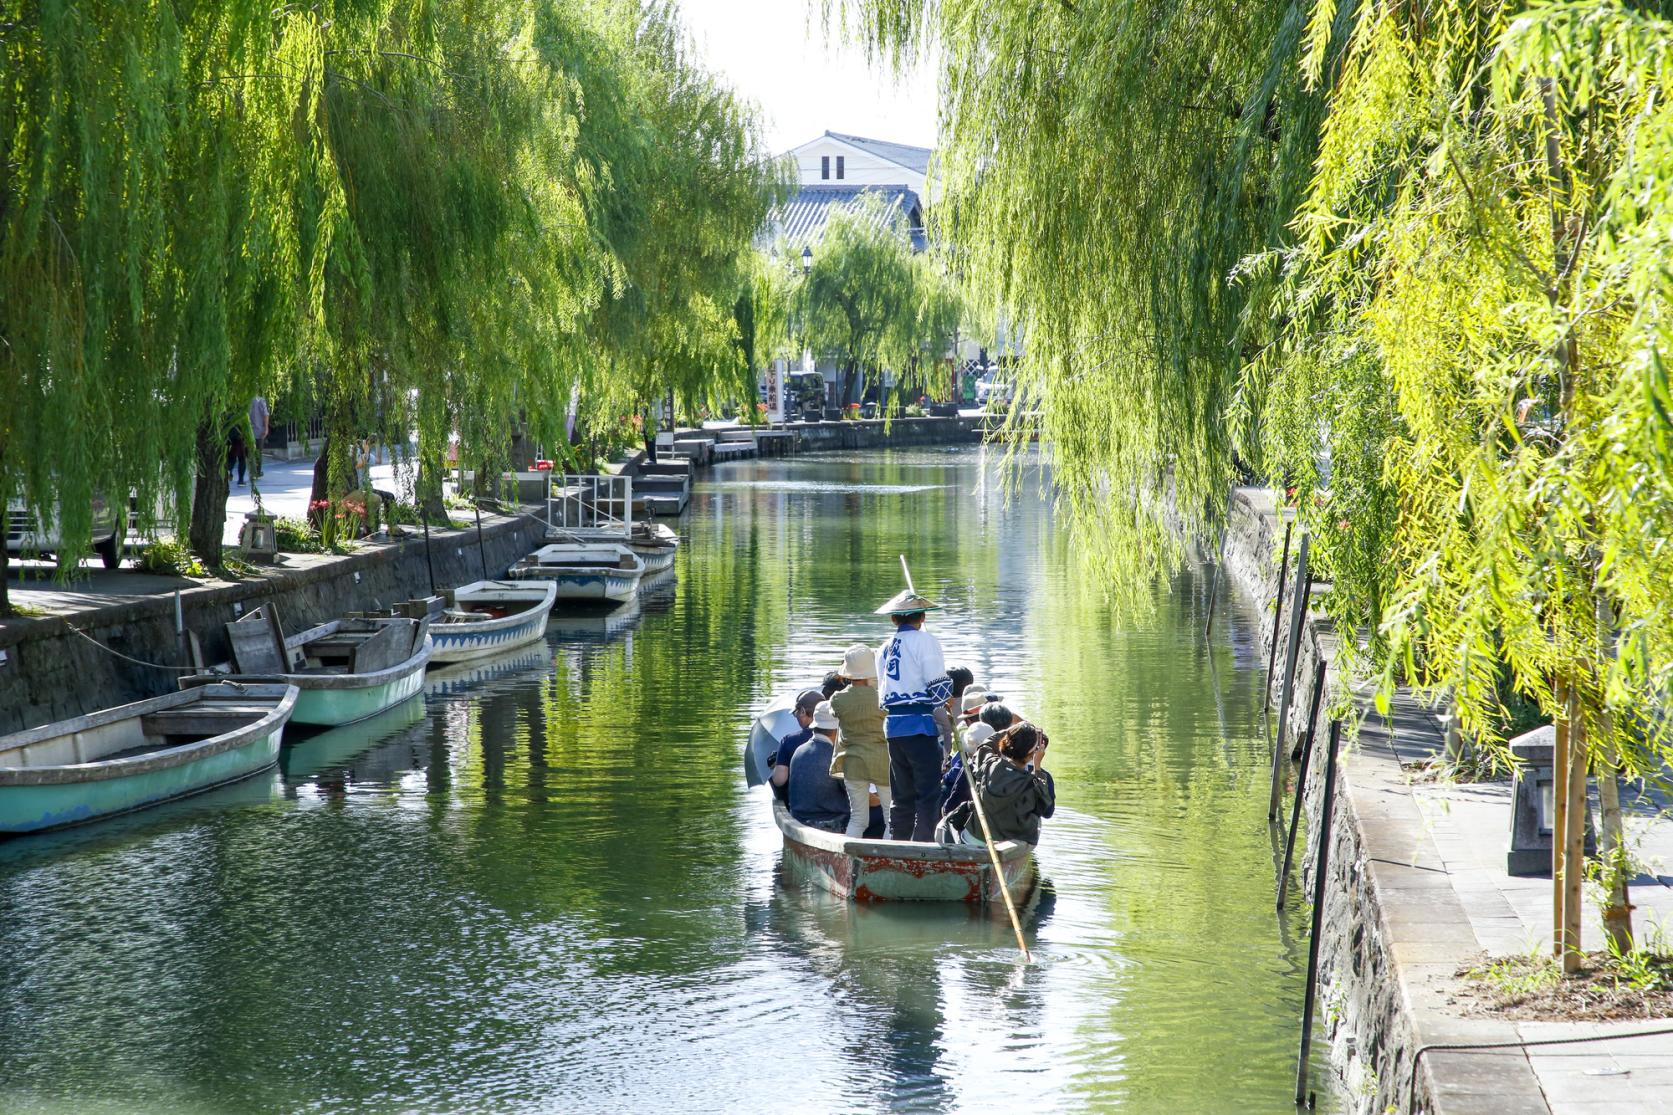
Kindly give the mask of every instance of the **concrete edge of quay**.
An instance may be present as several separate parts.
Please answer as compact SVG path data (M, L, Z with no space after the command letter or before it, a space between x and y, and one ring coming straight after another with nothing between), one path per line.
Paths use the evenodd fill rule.
M1412 1062L1420 1047L1520 1041L1517 1026L1508 1020L1465 1017L1446 1005L1459 969L1479 960L1483 952L1420 812L1402 762L1440 750L1444 737L1432 714L1408 694L1399 693L1386 719L1367 706L1355 739L1344 741L1338 775L1320 952L1320 1008L1331 1061L1345 1088L1350 1109L1360 1114L1423 1112L1433 1115L1547 1115L1551 1109L1523 1049L1425 1053L1415 1080ZM1260 648L1269 650L1281 530L1270 491L1238 488L1233 494L1223 562L1227 576L1254 605L1260 620ZM1316 662L1323 661L1334 680L1338 641L1326 618L1309 610L1297 663L1295 691L1285 746L1303 733ZM1323 714L1305 791L1306 837L1319 831L1325 737ZM1296 875L1304 895L1311 884L1313 851L1308 844ZM1283 646L1274 673L1281 682Z

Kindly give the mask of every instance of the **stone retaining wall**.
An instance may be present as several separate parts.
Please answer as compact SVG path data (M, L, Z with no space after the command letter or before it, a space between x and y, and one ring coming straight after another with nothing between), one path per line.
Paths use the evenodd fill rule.
M0 666L0 735L171 691L179 673L125 660L110 651L152 664L185 665L175 628L173 595L140 598L86 612L0 626L0 646L7 658ZM287 632L293 633L354 610L369 610L428 593L431 582L421 536L399 542L365 544L353 554L336 557L287 556L293 567L276 567L246 581L195 586L180 592L184 628L197 634L207 662L226 661L229 652L222 625L236 618L235 603L244 610L273 601ZM497 576L540 544L543 526L527 518L483 518L483 547L490 576ZM453 586L481 578L482 563L474 527L465 531L431 530L431 550L437 586Z
M1550 1110L1522 1051L1429 1053L1414 1081L1413 1058L1423 1045L1516 1041L1514 1025L1497 1019L1463 1017L1448 1005L1457 970L1480 955L1476 937L1418 807L1401 760L1440 749L1442 734L1432 715L1407 694L1396 693L1387 719L1365 708L1353 738L1343 740L1333 816L1320 947L1319 1011L1330 1058L1356 1115L1389 1112L1447 1115L1546 1113ZM1242 488L1233 494L1223 565L1228 579L1253 602L1262 618L1262 650L1269 649L1282 533L1269 492ZM1304 731L1314 667L1321 660L1335 674L1338 642L1326 619L1313 609L1304 626L1285 748ZM1319 830L1328 720L1323 712L1308 773L1295 879L1305 897L1314 883L1311 835ZM1271 684L1275 717L1288 628L1287 614L1277 626L1279 646ZM1293 606L1295 557L1292 549L1284 612ZM1326 705L1337 690L1337 678L1327 680ZM1282 804L1287 824L1292 798Z
M798 435L798 452L838 449L877 448L912 446L980 444L984 438L984 419L976 417L936 417L906 418L902 417L886 424L881 420L788 423L778 428Z

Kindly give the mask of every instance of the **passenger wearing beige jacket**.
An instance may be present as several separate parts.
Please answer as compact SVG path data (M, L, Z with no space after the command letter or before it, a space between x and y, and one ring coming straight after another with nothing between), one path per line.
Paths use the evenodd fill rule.
M891 804L889 751L884 729L885 720L879 699L874 651L863 645L854 645L845 652L842 674L849 686L831 696L830 702L840 724L840 734L832 759L830 774L844 782L850 805L850 819L845 835L855 838L864 834L870 814L871 787L875 787L885 818L889 816Z

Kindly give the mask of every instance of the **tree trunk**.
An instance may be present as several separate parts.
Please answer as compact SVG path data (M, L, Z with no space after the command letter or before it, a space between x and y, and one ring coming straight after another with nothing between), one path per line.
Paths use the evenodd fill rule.
M839 407L845 409L854 396L854 389L859 370L859 361L852 361L845 371L841 381L841 393L837 403Z
M1562 968L1565 973L1574 973L1581 967L1582 891L1585 866L1584 845L1587 793L1587 729L1583 714L1583 701L1578 687L1570 685L1568 702L1569 772L1566 781L1567 798L1564 865L1563 926Z
M9 598L9 552L4 545L0 545L0 618L7 617L13 613ZM9 515L8 511L0 507L0 515ZM5 521L0 518L0 524Z
M199 425L197 436L197 465L188 534L189 545L194 554L209 568L218 568L222 563L228 489L228 480L225 466L226 436L218 423L204 422Z
M329 500L330 491L329 482L330 459L332 444L328 433L322 440L320 453L314 464L309 502L308 519L315 529L323 534L328 511L320 505Z
M1601 808L1601 854L1605 900L1602 918L1604 931L1612 949L1622 955L1634 949L1634 935L1628 883L1631 875L1625 841L1618 782L1619 760L1614 740L1606 735L1603 753L1600 757L1597 773Z
M444 466L439 454L420 452L420 466L415 483L415 501L426 519L431 522L446 522L447 511L443 496Z

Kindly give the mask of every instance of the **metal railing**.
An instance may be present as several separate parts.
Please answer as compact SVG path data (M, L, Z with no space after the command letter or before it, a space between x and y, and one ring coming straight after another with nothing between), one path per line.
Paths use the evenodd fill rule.
M546 518L548 526L556 530L590 528L630 534L633 526L633 494L631 476L555 473L548 478Z

